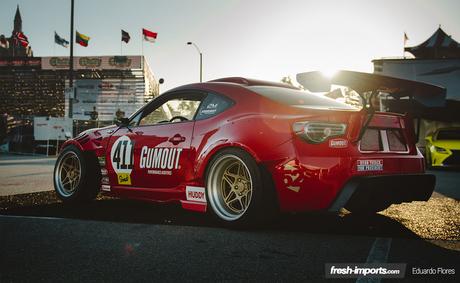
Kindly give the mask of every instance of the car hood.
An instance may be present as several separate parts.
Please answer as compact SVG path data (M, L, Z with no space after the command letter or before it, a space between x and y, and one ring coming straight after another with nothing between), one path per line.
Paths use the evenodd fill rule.
M75 138L76 139L87 136L93 137L92 136L98 137L103 136L101 137L105 137L109 135L113 132L113 130L117 128L119 126L114 125L110 125L102 128L94 128L86 130L77 135Z

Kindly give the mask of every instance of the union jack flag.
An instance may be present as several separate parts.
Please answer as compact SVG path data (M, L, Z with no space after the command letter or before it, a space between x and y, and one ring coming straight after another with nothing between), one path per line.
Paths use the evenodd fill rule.
M23 47L27 47L29 44L28 38L23 34L25 33L19 32L15 32L14 35L14 42L16 46L19 42Z

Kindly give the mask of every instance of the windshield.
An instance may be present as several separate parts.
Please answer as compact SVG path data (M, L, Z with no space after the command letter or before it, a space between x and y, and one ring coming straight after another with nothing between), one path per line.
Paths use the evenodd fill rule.
M440 130L437 136L437 140L460 140L460 129L452 129L448 130Z
M286 88L269 86L247 86L248 89L270 99L283 104L298 107L325 109L357 110L357 108L319 94L298 90Z

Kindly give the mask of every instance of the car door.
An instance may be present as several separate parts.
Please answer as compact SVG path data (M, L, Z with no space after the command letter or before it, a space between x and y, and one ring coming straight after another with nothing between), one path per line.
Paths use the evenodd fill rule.
M159 189L171 189L192 178L193 163L190 158L191 144L194 125L194 118L197 110L205 94L194 92L181 92L167 95L146 108L135 118L132 126L119 129L111 138L107 152L107 158L113 171L109 176L112 184L136 188Z

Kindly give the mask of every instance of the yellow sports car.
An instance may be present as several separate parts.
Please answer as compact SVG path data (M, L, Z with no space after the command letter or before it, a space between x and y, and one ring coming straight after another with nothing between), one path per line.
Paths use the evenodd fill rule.
M441 167L456 166L460 166L460 128L441 128L432 134L426 137L426 161L427 167Z

